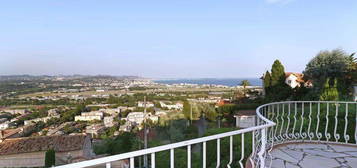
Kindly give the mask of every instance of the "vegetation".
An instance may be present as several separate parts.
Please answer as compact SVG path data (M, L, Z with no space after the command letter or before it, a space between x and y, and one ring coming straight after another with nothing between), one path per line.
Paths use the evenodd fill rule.
M49 149L51 150L46 151L45 156L45 166L46 168L50 167L55 166L55 159L56 161L55 155L55 151L53 149Z
M139 146L140 142L139 141L134 133L125 132L120 135L114 138L108 138L103 141L105 142L99 145L95 146L94 147L94 151L97 155L102 154L108 154L113 155L117 154L124 153L140 149Z
M330 86L330 82L329 78L328 78L325 83L324 87L322 89L322 94L320 96L320 100L325 101L334 101L339 100L339 96L337 88L337 79L334 80L334 83L332 87Z
M290 98L292 94L292 90L289 86L285 84L285 69L281 62L279 60L275 60L272 66L271 73L267 71L264 77L264 85L266 93L266 99L269 101L277 101L286 100ZM279 92L279 94L275 93Z
M331 51L322 51L308 63L305 69L304 74L306 78L312 80L314 86L312 90L310 95L316 95L311 99L315 99L323 93L325 85L327 81L337 81L337 85L338 85L337 89L339 94L339 99L350 99L349 93L351 92L353 82L355 82L357 77L356 74L356 59L354 58L354 54L350 55L344 51L340 49L336 49Z

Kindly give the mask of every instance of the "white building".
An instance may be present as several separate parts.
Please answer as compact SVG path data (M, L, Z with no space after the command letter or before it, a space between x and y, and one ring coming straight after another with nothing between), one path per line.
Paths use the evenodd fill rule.
M11 122L7 121L0 124L0 130L4 130L8 128L9 128L10 124L10 123Z
M112 116L108 116L110 117L104 117L104 126L107 127L113 127L114 125L114 117Z
M145 118L144 112L133 112L129 113L127 117L127 121L130 122L134 123L138 125L142 124ZM154 122L158 122L158 116L154 115L150 114L152 113L147 113L147 119L149 119Z
M256 118L256 112L253 110L240 110L242 111L238 111L238 114L233 116L236 118L236 127L241 128L246 128L255 126Z
M86 132L87 134L91 134L92 137L96 137L97 136L101 133L104 132L105 128L102 124L93 124L95 125L90 125L86 127Z
M52 109L48 110L48 116L55 116L59 115L58 112L58 110L56 109Z
M26 109L4 109L3 111L14 115L15 114L21 114L22 115L28 112Z
M170 104L169 105L164 103L165 102L160 101L160 104L162 108L166 108L170 110L174 109L177 110L182 110L183 108L183 104L182 103Z
M99 116L103 117L104 116L103 112L99 111L92 111L90 112L83 112L82 111L81 116Z
M150 102L147 101L146 103L146 107L151 108L149 107L154 107L154 103ZM141 101L140 101L136 104L138 104L138 107L145 107L145 102Z
M24 125L28 125L32 123L36 123L41 121L45 123L47 123L47 121L53 118L60 118L60 115L55 115L57 116L51 116L40 118L38 118L30 120L26 120L24 121Z
M110 115L114 116L118 114L119 114L120 110L119 112L119 109L115 108L113 109L99 109L99 111Z
M302 83L305 87L308 87L306 88L312 87L312 82L310 81L306 81L303 79L304 75L300 73L296 73L288 72L286 73L285 74L285 78L286 76L285 83L288 85L292 88L300 87Z
M75 116L75 121L89 121L98 120L102 120L103 116L103 112L97 111L93 111L91 112L82 112L80 116Z
M286 76L285 83L291 87L292 88L300 87L301 86L299 78L300 78L301 74L293 73L286 73Z

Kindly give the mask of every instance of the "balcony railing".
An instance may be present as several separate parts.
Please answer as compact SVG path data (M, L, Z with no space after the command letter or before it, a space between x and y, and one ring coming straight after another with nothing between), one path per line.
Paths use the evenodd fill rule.
M200 167L207 168L209 163L215 163L215 167L232 167L237 164L240 167L257 167L262 168L271 167L267 164L271 158L270 152L274 145L289 142L321 142L321 141L334 143L353 144L357 143L357 102L338 102L316 101L290 101L288 102L281 102L266 104L257 108L256 113L257 115L256 126L248 128L205 137L190 140L126 153L102 158L85 161L61 166L58 168L86 167L90 167L98 165L105 165L106 168L110 168L113 162L123 160L128 160L130 168L138 167L134 159L141 157L150 158L147 162L147 167L155 168L157 162L155 157L158 152L169 151L169 160L171 168L175 168L175 150L185 148L187 153L186 164L188 168L192 167L192 150L194 145L200 145L202 156L200 159ZM207 143L216 142L215 149L215 160L207 160ZM229 139L229 150L221 150L223 146L220 141ZM238 155L233 145L238 146L235 142L237 135L240 139ZM228 162L221 162L223 157L228 158ZM252 142L248 143L249 138ZM224 154L220 151L226 151ZM157 161L162 163L162 160Z

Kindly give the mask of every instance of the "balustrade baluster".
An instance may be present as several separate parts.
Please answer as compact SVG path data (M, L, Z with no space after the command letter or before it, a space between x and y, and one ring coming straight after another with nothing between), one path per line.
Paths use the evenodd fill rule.
M155 162L155 153L152 153L151 156L151 168L155 168L156 167L155 164L156 160Z
M345 113L345 124L344 135L345 143L348 143L349 139L350 141L350 137L347 133L348 123L348 115L349 107L347 102L345 108L346 108Z
M245 136L244 132L241 136L241 157L239 161L240 167L243 168L244 168L242 161L243 161L244 157L244 134Z
M230 166L233 160L233 136L230 136L230 159L228 164L227 165L228 168L231 168L231 166Z
M174 168L174 149L170 149L170 168Z
M338 119L339 105L338 103L335 103L335 107L336 105L335 110L335 121L334 134L335 142L338 142L340 138L340 136L338 132L337 131L338 123Z
M203 168L206 168L206 142L203 142L203 161L202 162Z
M319 130L320 116L320 103L318 103L317 116L317 120L316 131L316 135L318 139L319 142L322 137L322 134L317 130Z
M217 139L217 163L216 168L219 168L220 164L220 139Z
M328 134L328 129L329 119L328 115L329 117L329 103L327 103L327 106L326 119L325 134L325 135L327 142L328 142L331 136L329 132Z
M135 168L135 164L133 156L131 159L130 157L130 168Z
M312 102L310 102L309 105L309 122L308 129L307 133L310 140L311 141L314 135L312 132L310 132L311 125L312 119L311 115L312 111Z

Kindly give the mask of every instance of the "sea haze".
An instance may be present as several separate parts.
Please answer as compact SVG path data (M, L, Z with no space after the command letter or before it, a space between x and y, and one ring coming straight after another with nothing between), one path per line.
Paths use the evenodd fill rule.
M262 86L262 84L261 79L257 78L197 78L193 79L170 79L154 80L154 82L165 84L178 84L182 83L195 84L203 85L204 84L220 85L231 86L235 86L240 85L241 81L244 80L248 80L252 86Z

